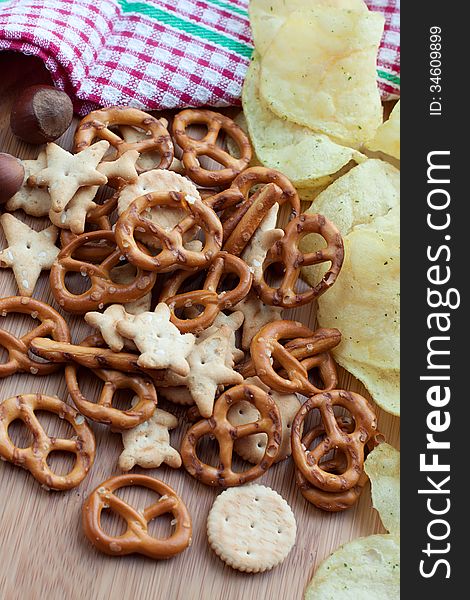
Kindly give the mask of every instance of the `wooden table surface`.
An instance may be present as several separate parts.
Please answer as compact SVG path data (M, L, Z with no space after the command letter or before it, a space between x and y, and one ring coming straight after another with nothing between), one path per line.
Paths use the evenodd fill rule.
M187 505L193 520L193 542L190 548L171 560L158 562L139 556L115 558L100 554L87 541L81 529L81 507L84 499L100 482L118 473L117 460L121 450L121 435L109 432L106 427L92 424L97 440L97 456L91 472L78 488L65 493L45 491L26 471L2 461L0 466L0 599L5 600L67 599L76 600L119 598L124 599L159 598L166 600L190 600L214 598L222 600L280 598L284 600L301 600L306 585L320 562L341 544L358 537L384 531L372 506L368 484L355 508L338 514L323 513L307 503L296 490L292 460L287 460L273 467L257 482L276 489L292 507L298 526L296 545L281 566L263 574L242 574L224 565L208 546L206 535L206 517L218 491L200 484L182 469L177 471L165 466L147 472L167 483L179 493ZM36 60L3 53L0 57L0 150L12 153L22 158L36 158L37 149L14 138L8 124L11 103L21 85L47 80L47 73ZM0 381L0 401L20 393L39 392L57 396L70 403L62 373L47 377L17 375ZM389 442L398 448L399 420L378 409L379 426ZM4 297L18 294L12 271L1 269L0 274L0 295ZM135 507L143 507L151 501L151 494L137 488L124 490L122 498L131 499ZM64 315L70 324L73 342L81 340L90 330L81 318ZM47 274L43 274L33 296L49 303L60 312L49 291ZM177 448L187 426L183 410L171 405L169 410L180 417L180 427L171 433L172 444ZM2 319L1 326L15 333L24 332L29 320L17 317ZM347 373L341 370L341 386L366 395L364 387ZM40 416L50 435L64 434L64 422ZM295 319L314 325L314 309L308 305L295 311ZM169 519L157 519L153 530L158 536L169 530ZM16 216L40 230L47 221L34 219L21 213ZM103 521L110 532L118 532L121 524L112 516ZM61 145L69 149L74 127L61 138ZM82 380L84 392L92 393L96 384L93 380ZM24 432L14 424L12 430L16 440L24 441ZM54 458L56 468L66 468L66 459ZM6 247L2 232L0 239L0 248ZM135 472L146 472L138 467Z

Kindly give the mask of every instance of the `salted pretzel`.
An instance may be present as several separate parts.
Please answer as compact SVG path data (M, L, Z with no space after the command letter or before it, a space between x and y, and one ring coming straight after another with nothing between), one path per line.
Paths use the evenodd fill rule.
M233 306L242 300L250 290L252 282L252 275L247 265L241 259L226 252L219 252L207 270L207 274L200 289L183 292L179 292L187 280L194 275L188 271L178 271L168 279L162 290L160 301L169 304L171 311L171 320L182 333L201 331L210 327L219 313L223 310ZM192 306L203 306L202 312L193 318L181 318L177 316L176 310ZM229 290L223 289L219 290L221 282L226 276L231 274L235 275L239 280L235 288Z
M0 365L0 378L6 377L19 372L25 372L36 375L48 375L58 370L59 366L54 364L35 361L29 355L32 340L37 337L51 336L53 340L64 342L70 342L70 332L67 324L60 314L47 304L29 297L14 296L0 299L0 315L4 317L11 313L25 314L39 320L39 325L20 337L16 336L0 327L0 346L4 347L8 353L8 360Z
M364 470L362 472L356 485L347 490L338 492L330 492L322 490L314 486L305 478L300 470L296 469L295 476L296 483L303 497L309 502L318 508L328 512L337 512L348 509L356 503L368 478ZM343 456L335 456L321 463L322 469L329 473L341 474L347 468L347 463ZM323 424L319 424L308 432L302 439L302 443L307 450L311 447L313 443L325 434L325 428ZM339 428L346 433L352 433L354 429L354 424L352 420L344 417L339 416L336 418Z
M145 369L137 364L139 354L135 354L124 352L116 352L104 347L99 347L105 345L104 341L99 335L97 338L96 347L91 347L59 342L45 338L38 337L33 339L30 346L31 351L36 355L55 363L76 363L84 367L91 369L109 369L119 371L125 373L144 373L148 375L156 382L164 378L165 370Z
M366 399L357 393L340 390L332 390L311 396L302 406L293 421L291 434L292 454L296 467L307 480L316 487L327 492L342 492L350 489L357 485L363 470L364 458L364 447L370 439L375 437L377 430L377 422L375 413ZM301 437L306 416L314 409L318 409L320 413L321 423L325 431L325 437L313 450L307 450L303 444ZM337 450L343 454L346 460L345 469L339 474L329 472L322 468L322 459L332 450ZM341 407L347 410L354 422L354 430L349 433L342 430L334 412L334 407Z
M193 109L186 109L177 114L173 119L172 132L175 140L182 150L182 160L187 176L199 185L209 187L228 186L239 173L246 169L252 157L252 150L250 142L247 136L239 126L230 118L221 114L209 110ZM234 157L227 151L216 144L221 131L230 137L238 147L239 153L239 158ZM206 135L201 139L196 139L188 135L187 130L191 125L204 125L208 128ZM199 160L199 156L207 156L221 164L224 168L217 170L210 170L202 167Z
M108 425L114 430L123 430L132 428L149 419L154 412L157 405L157 394L152 380L144 375L132 375L109 369L93 369L93 373L104 382L97 402L92 402L86 399L81 392L78 379L78 365L70 362L65 369L65 379L69 393L77 409L84 415L94 421ZM118 390L130 390L137 398L136 404L128 410L123 410L113 407L113 400ZM81 346L95 348L104 345L104 341L100 335L91 335L81 342Z
M111 273L112 269L118 265L122 264L122 253L115 244L113 252L99 263L92 263L75 258L75 252L89 242L96 242L104 240L111 244L115 243L115 234L111 231L97 231L82 234L62 249L50 271L50 280L51 290L56 300L63 309L72 313L81 314L101 308L110 303L129 302L139 299L151 290L156 280L156 274L139 268L136 269L135 278L129 283L118 283L112 280ZM91 285L84 293L73 293L67 288L66 278L67 274L72 272L79 273L89 278Z
M117 243L122 253L131 263L144 269L157 272L167 272L179 269L190 270L200 268L209 264L222 245L222 227L220 221L214 211L201 200L183 193L170 191L151 193L141 196L134 200L121 215L116 224L115 231ZM169 231L146 217L147 211L158 206L183 210L187 215ZM189 249L184 246L184 234L195 226L200 226L205 236L203 249L198 251ZM136 231L147 234L156 238L161 251L154 256L150 256L138 243L135 238Z
M273 245L267 255L263 265L263 274L259 280L255 280L253 285L261 300L266 304L287 308L291 308L309 303L316 299L334 284L342 266L344 255L343 242L339 231L333 223L321 215L317 214L303 214L289 222L285 229L285 235ZM320 264L331 261L331 265L318 284L306 291L301 292L296 290L302 267ZM327 247L312 253L302 253L299 249L299 244L303 237L312 233L322 236L327 243ZM265 274L271 265L280 265L283 270L282 280L279 286L273 287L266 282Z
M269 183L254 194L250 199L250 205L245 211L245 203L240 206L238 210L243 212L242 218L238 219L236 227L231 231L230 235L226 235L227 229L224 222L224 239L223 250L239 257L262 222L275 203L279 203L282 196L282 190L274 184ZM235 218L239 213L235 213Z
M95 439L92 431L87 424L83 416L58 398L39 394L25 394L9 398L0 404L0 456L6 460L29 471L44 487L55 490L67 490L78 486L85 477L94 462L95 452ZM56 414L61 419L65 419L72 427L75 433L74 437L70 439L51 437L47 435L35 414L36 411L46 411ZM47 462L49 454L56 451L75 454L75 462L71 471L64 475L59 475L53 472ZM33 441L30 446L22 448L15 446L8 434L8 429L11 423L16 420L21 420L32 435Z
M150 152L156 152L161 156L160 163L152 168L166 169L170 167L174 156L174 149L170 134L162 122L145 112L138 109L124 106L114 106L97 110L90 113L81 121L76 130L74 141L74 151L79 152L87 148L97 139L106 140L115 148L118 157L130 150L136 150L141 153ZM131 143L126 142L110 128L116 128L121 125L126 125L143 130L146 134L145 139ZM141 173L145 171L136 164L136 170Z
M173 489L161 481L147 475L125 474L113 477L102 483L89 495L82 507L82 523L85 534L91 543L101 552L115 556L121 556L136 553L155 559L167 559L180 553L191 545L192 527L190 515L185 505ZM145 487L160 495L158 500L141 511L138 511L114 493L121 488L131 486ZM104 509L109 509L120 516L127 524L126 532L118 536L111 536L102 529L101 516ZM167 538L156 538L149 534L149 521L168 513L172 514L174 531Z
M86 231L95 230L112 230L112 226L110 220L111 215L117 207L118 196L116 194L103 202L103 204L97 206L88 213L86 219ZM90 242L78 248L74 253L74 257L85 262L99 262L110 256L115 249L115 244L104 240ZM62 249L79 236L66 229L62 229L60 235L60 243Z
M254 480L261 476L273 463L278 453L281 440L281 420L278 409L273 399L264 391L255 385L241 384L227 390L216 400L212 417L198 422L187 431L181 445L180 451L184 466L191 475L207 485L225 487L238 486ZM236 440L256 433L265 433L267 437L265 452L259 463L247 470L240 473L233 471L232 466L233 445ZM260 414L258 420L244 425L233 426L228 419L227 414L231 406L243 400L247 401L254 405ZM219 467L213 467L204 463L198 458L196 449L199 440L205 436L210 436L216 439L219 447L220 461Z
M314 331L300 323L286 320L279 320L266 324L254 337L250 346L250 351L255 373L270 388L282 393L293 393L297 392L306 395L310 395L333 389L338 385L336 366L329 352L341 341L341 335L338 330L322 328ZM309 370L317 367L324 386L322 390L309 380ZM250 376L249 370L245 364L243 371L243 376ZM292 340L290 348L288 342L284 347L280 340Z

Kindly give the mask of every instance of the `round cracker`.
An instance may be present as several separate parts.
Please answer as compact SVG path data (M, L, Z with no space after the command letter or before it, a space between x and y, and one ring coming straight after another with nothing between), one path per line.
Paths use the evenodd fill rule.
M359 538L342 546L326 559L320 566L306 589L305 600L400 600L400 553L399 540L392 535L372 535L367 537Z
M256 573L268 570L280 564L286 557L295 543L296 533L296 523L294 515L288 503L276 492L268 487L256 484L230 488L220 494L216 499L209 513L207 525L208 542L216 554L228 565L237 570Z

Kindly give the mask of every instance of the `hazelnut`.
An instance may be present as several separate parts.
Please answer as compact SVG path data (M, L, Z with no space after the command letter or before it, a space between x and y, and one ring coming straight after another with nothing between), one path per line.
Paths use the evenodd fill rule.
M36 85L25 88L15 102L10 115L10 123L13 133L22 140L32 144L41 144L55 140L67 130L73 118L73 108L71 100L66 93L51 86L43 85Z
M10 154L4 153L0 153L0 204L5 202L15 195L21 187L24 181L25 175L24 167L20 160Z

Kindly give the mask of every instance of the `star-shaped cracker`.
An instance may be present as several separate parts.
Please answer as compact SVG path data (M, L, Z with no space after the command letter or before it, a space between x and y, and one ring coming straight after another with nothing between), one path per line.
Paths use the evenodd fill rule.
M10 212L21 209L27 214L36 217L47 216L50 210L51 200L49 193L46 189L32 187L27 184L29 177L35 175L46 167L47 162L45 149L42 149L36 160L24 160L20 161L24 167L25 175L23 184L19 191L6 202L5 209Z
M117 332L125 338L132 339L141 353L138 362L139 366L152 369L171 369L176 373L183 376L188 375L190 367L186 359L194 346L196 338L192 333L181 334L177 327L170 322L170 308L164 303L159 303L153 312L147 312L136 315L132 321L124 320L117 323Z
M55 245L59 230L55 226L36 232L10 214L6 213L1 216L0 221L3 227L7 241L9 245L6 249L0 252L0 267L12 268L21 296L32 296L36 284L42 270L50 269L60 251Z
M247 297L230 309L236 311L241 311L245 316L242 335L242 349L248 349L254 336L265 324L282 319L282 308L266 305L251 291Z
M132 321L134 317L126 312L125 307L119 304L110 305L103 313L93 311L85 314L84 318L87 323L99 331L109 348L115 352L120 352L124 347L126 340L117 332L117 324L122 320Z
M259 281L263 275L263 271L262 267L267 254L274 243L281 239L284 235L283 229L276 229L277 216L279 208L279 204L275 203L268 212L253 235L249 243L242 254L242 258L250 268L255 281Z
M83 233L85 229L85 223L87 214L98 205L93 201L99 188L98 186L80 188L67 205L65 209L60 212L56 212L51 209L49 212L49 217L53 224L62 229L67 229L78 236Z
M198 343L209 337L215 333L224 325L228 326L231 331L230 342L227 355L226 365L230 367L239 362L244 358L244 352L236 347L236 338L235 333L242 325L245 317L241 311L236 311L228 315L222 312L219 313L211 326L205 330L198 334Z
M190 369L189 375L185 378L185 382L197 406L202 417L208 417L212 415L215 396L219 385L235 385L243 382L243 377L230 366L227 366L227 356L231 349L231 342L232 330L226 325L221 325L216 332L196 344L188 358Z
M81 187L107 184L107 177L98 171L97 167L109 147L109 142L102 140L77 154L71 154L56 144L50 143L46 147L47 167L36 174L29 177L28 184L35 186L48 188L51 199L51 209L56 212L62 212L67 205Z
M122 437L124 449L119 458L119 467L124 471L130 471L136 464L144 468L158 468L163 462L174 468L179 468L182 463L180 454L170 444L169 430L178 426L178 419L173 415L163 410L157 408L150 419L129 430L122 432Z
M129 150L114 161L107 161L103 162L99 165L97 170L106 176L109 182L119 185L133 183L138 179L138 173L136 169L136 164L140 155L137 150Z

